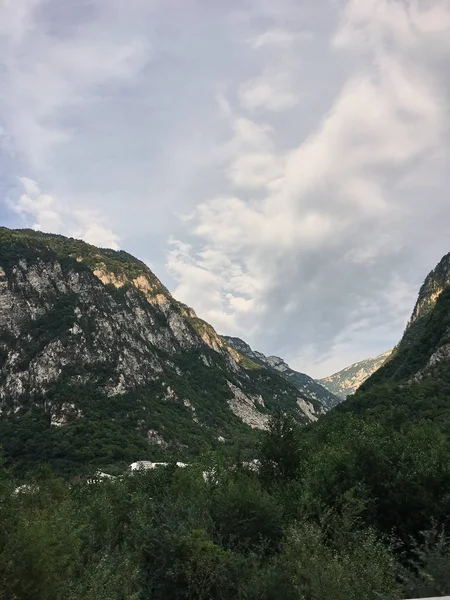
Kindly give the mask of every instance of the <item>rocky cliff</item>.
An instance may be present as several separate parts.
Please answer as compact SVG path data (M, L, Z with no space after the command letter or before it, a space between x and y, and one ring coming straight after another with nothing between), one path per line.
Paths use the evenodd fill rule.
M289 366L282 358L275 356L266 356L259 352L254 350L245 342L239 338L224 336L223 338L227 344L235 349L241 354L258 364L274 371L292 384L310 401L316 401L323 407L323 411L327 411L342 400L338 396L306 374L293 370ZM312 412L312 418L316 419L316 415Z
M381 367L391 354L393 350L389 350L373 358L370 358L357 362L330 376L318 380L319 383L341 399L345 399L349 395L353 394L375 371Z
M405 380L411 383L425 378L438 379L447 374L450 354L450 254L447 254L428 275L420 289L416 303L401 340L381 369L372 375L364 385L364 389L379 383Z
M252 429L264 427L271 412L278 407L290 412L301 422L309 422L323 411L320 403L308 397L271 370L251 361L221 338L209 324L198 318L192 309L175 300L145 264L125 252L97 248L77 240L32 231L0 229L0 441L10 462L27 467L35 461L46 460L58 468L71 470L91 461L101 466L109 463L157 458L164 453L197 453L218 443L252 445Z
M419 291L418 297L406 329L412 329L415 324L428 314L434 307L438 298L441 294L450 284L450 253L443 257L437 265L427 276Z

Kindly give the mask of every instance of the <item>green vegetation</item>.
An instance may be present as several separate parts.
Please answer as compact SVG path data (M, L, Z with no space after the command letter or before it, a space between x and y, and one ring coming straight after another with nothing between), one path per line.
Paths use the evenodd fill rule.
M247 357L241 354L240 353L240 358L239 363L242 367L248 370L258 370L262 369L262 367Z
M394 436L389 429L356 416L339 414L325 424L305 429L280 413L271 420L268 432L261 434L258 455L261 467L257 471L246 468L237 457L222 453L208 454L184 470L171 465L152 471L108 479L62 481L42 466L26 478L26 487L19 488L10 471L0 472L0 576L2 597L26 600L82 600L211 599L300 600L393 599L450 592L448 512L450 449L448 439L433 426L418 424Z
M434 422L418 413L416 419L408 419L408 397L397 397L397 413L383 416L362 406L357 414L349 409L335 411L311 427L303 428L280 412L271 420L268 432L261 434L256 456L261 464L256 472L244 467L235 453L219 448L214 454L206 453L185 470L170 466L151 472L88 483L86 479L62 481L38 464L52 457L37 454L34 472L17 479L9 469L0 472L0 576L3 597L22 599L194 599L255 599L330 600L416 597L450 592L449 542L450 442L445 430L445 401L437 407ZM100 400L89 409L98 412L99 422L75 420L75 427L56 428L48 449L58 448L57 437L71 431L72 443L59 447L60 460L66 460L75 446L82 462L92 461L84 474L94 474L97 455L108 456L117 473L125 471L117 462L127 448L129 463L142 449L121 436L119 424L134 405L120 405L120 398L113 408L116 416L113 424L100 417L110 408ZM41 448L18 448L23 456ZM12 431L2 439L18 439ZM360 396L362 404L374 401ZM26 427L29 413L20 422ZM60 467L53 456L52 468ZM29 487L16 489L21 482Z
M93 269L102 264L108 273L112 273L129 281L140 275L146 275L155 287L156 293L160 292L169 295L167 290L144 263L123 250L117 251L110 249L105 249L90 245L84 241L55 234L44 233L30 229L14 230L0 227L0 249L1 263L3 267L16 264L18 256L34 263L38 257L44 260L55 259L76 269Z
M372 376L361 388L365 389L379 383L403 380L411 377L425 367L432 354L442 345L450 343L450 287L447 287L439 296L432 310L421 317L406 330L402 340L387 363Z
M83 280L89 292L87 301L56 279L48 288L19 286L18 303L37 299L27 319L16 318L17 328L0 332L2 385L12 373L22 377L22 394L4 396L0 421L0 443L4 449L0 470L0 598L7 600L279 600L369 600L450 594L450 360L445 356L450 332L450 289L410 327L391 359L359 391L311 426L294 419L297 396L289 382L250 361L245 370L230 370L228 357L200 343L182 346L170 332L167 314L153 306L133 287L100 286L90 271L98 264L129 281L140 273L153 277L147 267L126 253L99 249L75 240L28 231L0 230L1 261L11 290L30 266L44 262ZM251 431L227 406L233 395L229 382L265 402L260 412L272 415L266 432ZM140 385L133 383L121 394L107 395L108 386L117 381L116 371L121 352L131 352L137 343L136 361L144 357ZM49 377L41 387L31 388L26 375L51 344L62 345L66 353L57 356L58 377ZM186 313L185 325L190 335L214 331L176 301L175 320ZM126 466L138 460L166 461L168 466L144 473L130 474ZM129 335L98 336L99 320L107 330L116 316ZM79 360L70 330L77 323L88 360ZM168 342L157 346L145 340L150 331ZM117 477L98 479L97 469ZM183 470L175 466L177 459L191 464ZM132 327L134 311L144 317ZM108 352L91 353L96 343ZM442 359L429 364L438 350ZM134 376L132 361L126 376Z
M116 471L137 460L191 460L208 450L223 447L229 454L239 450L243 458L253 459L257 444L257 433L242 422L227 406L232 393L227 383L225 358L220 356L211 357L211 366L204 365L200 355L208 351L188 351L165 358L168 364L172 361L181 374L177 375L173 369L168 369L151 383L124 394L111 397L101 392L101 387L114 376L113 363L94 363L81 369L72 363L64 366L58 380L49 385L45 396L31 397L27 392L17 402L21 409L5 413L0 419L0 443L3 447L6 464L18 477L35 468L41 461L47 462L55 472L65 477L94 468ZM295 402L280 393L285 384L262 369L248 371L246 384L249 393L261 394L264 399L267 413L281 408L295 410ZM50 414L56 414L67 405L72 406L63 428L51 425ZM146 435L149 430L157 430L167 444L165 448L149 443ZM193 420L192 409L184 405L183 398L192 398L197 422ZM89 376L95 382L87 384L76 383L78 376ZM168 388L172 389L177 396L166 397ZM47 331L48 336L54 330L50 327ZM56 326L62 320L51 321ZM39 321L33 323L40 330ZM225 442L217 441L220 436Z

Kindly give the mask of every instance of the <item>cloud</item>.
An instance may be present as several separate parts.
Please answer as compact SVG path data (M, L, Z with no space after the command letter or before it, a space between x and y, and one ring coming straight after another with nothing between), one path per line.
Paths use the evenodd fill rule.
M191 257L211 250L239 270L241 277L255 283L250 298L259 311L244 310L246 302L226 302L227 295L239 296L226 272L214 269L214 308L203 299L204 317L228 324L228 333L253 336L253 342L294 357L297 366L319 375L343 366L362 346L379 348L394 327L399 335L408 310L412 307L417 284L400 277L401 270L416 250L407 230L413 214L420 228L419 198L414 201L418 212L414 215L411 198L399 193L395 185L449 141L445 136L449 116L442 109L443 91L440 87L439 60L430 70L431 52L421 58L417 48L425 49L423 37L441 31L436 14L445 19L447 12L443 1L439 10L418 9L419 3L395 3L385 0L346 3L333 43L335 48L348 48L366 57L349 76L325 116L297 147L276 153L274 130L255 118L251 121L235 116L234 136L229 144L235 154L227 168L230 181L236 188L264 190L264 195L254 198L243 193L214 198L198 206L190 223L196 245L186 250L185 258L208 275L209 266ZM299 97L289 90L289 77L278 79L273 74L248 80L237 89L241 108L255 113L259 110L284 112L293 108ZM192 300L196 289L185 272L179 272L177 293ZM447 42L442 38L433 42L442 51ZM433 56L440 55L434 47Z
M34 221L31 225L32 229L59 232L62 227L62 221L59 213L57 201L52 197L41 193L39 188L36 182L29 178L24 177L20 180L23 185L25 191L16 202L9 200L8 203L11 209L27 221L32 218Z
M140 37L122 41L111 40L104 32L99 30L95 21L74 26L76 34L63 39L42 26L41 20L46 4L43 0L3 0L0 30L0 44L3 87L8 92L3 94L0 103L1 114L16 145L16 149L27 159L30 168L38 168L48 159L58 146L71 140L73 133L72 128L65 126L62 117L64 111L95 99L101 86L116 81L131 81L150 58L149 44ZM29 60L31 52L33 60Z
M206 249L201 252L196 253L190 245L172 239L167 264L168 271L179 281L173 292L175 297L179 298L196 309L201 316L207 314L216 327L223 330L234 331L239 327L239 316L250 311L254 314L258 313L260 309L256 300L258 289L262 282L253 278L223 253L212 249ZM207 293L199 293L200 290L207 290Z
M278 72L275 70L270 70L262 75L253 78L241 84L238 94L241 106L246 110L252 112L260 110L265 110L277 112L286 110L292 108L299 102L300 96L294 82L288 73Z
M229 162L228 175L230 181L237 187L254 189L274 186L282 175L284 158L276 155L272 138L273 132L272 128L266 125L256 123L250 119L234 118L230 114L232 128L234 135L224 148L224 158Z
M312 374L322 374L383 350L397 341L423 276L449 248L448 204L449 100L448 0L375 0L330 2L327 9L306 0L255 0L212 3L207 10L201 0L178 4L145 0L65 0L0 0L0 194L13 199L4 221L13 226L34 226L79 236L101 245L120 245L151 263L162 280L222 332L238 334L266 353L281 355ZM17 191L17 177L25 174L39 185L24 181Z
M14 42L20 41L33 27L33 14L36 7L40 4L41 0L0 0L0 10L1 14L0 25L0 36L6 36Z
M27 177L21 177L20 181L25 191L16 201L9 199L7 203L10 209L17 214L24 220L25 224L33 229L53 233L57 233L83 239L87 242L98 246L119 249L119 237L106 226L103 218L97 211L77 210L72 211L56 198L46 194L42 194L37 182Z
M354 47L368 51L373 50L385 50L394 44L394 49L419 51L420 47L429 49L429 45L441 47L444 51L450 47L448 32L450 27L450 5L442 0L430 4L423 0L408 0L404 2L399 2L384 0L349 0L342 15L341 23L334 37L333 42L336 47Z
M250 45L256 49L267 46L285 48L290 47L295 41L298 35L288 30L280 29L273 29L265 32L255 37L250 40Z

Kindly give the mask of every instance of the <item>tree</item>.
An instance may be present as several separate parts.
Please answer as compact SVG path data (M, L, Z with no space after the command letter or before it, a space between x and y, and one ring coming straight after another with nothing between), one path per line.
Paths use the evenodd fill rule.
M263 434L259 449L260 473L261 479L265 484L270 486L283 484L293 480L298 477L301 468L302 446L302 441L300 435L300 427L291 416L284 414L281 410L277 410L269 420L268 425L268 429Z

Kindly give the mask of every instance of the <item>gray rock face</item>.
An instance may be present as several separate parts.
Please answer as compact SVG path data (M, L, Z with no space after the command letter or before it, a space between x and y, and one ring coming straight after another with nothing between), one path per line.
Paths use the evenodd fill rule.
M419 320L430 312L435 305L438 298L444 289L450 285L450 254L446 254L441 260L435 268L429 273L419 291L418 297L409 322L407 326L407 329L415 324Z
M139 291L131 286L119 301L105 289L105 285L89 270L78 272L71 268L62 270L60 264L38 260L30 266L25 260L20 260L18 265L10 270L8 284L0 292L0 315L3 338L7 333L14 342L14 351L3 341L3 350L8 353L3 361L0 388L0 399L13 398L21 395L25 389L32 395L45 393L47 385L59 378L64 366L77 364L81 373L74 376L77 381L95 381L92 368L109 362L113 374L102 386L107 395L114 395L147 383L163 370L158 351L173 353L181 347L190 348L200 343L192 328L185 327L175 305L169 311L163 324L158 308L148 303L144 305ZM48 335L48 329L56 331L53 337ZM40 320L44 320L41 326L47 330L39 331ZM68 323L63 325L62 314ZM60 305L61 311L55 310Z
M319 380L319 383L328 389L337 396L343 399L352 394L377 370L385 363L392 354L392 350L389 350L374 358L371 358L355 363L332 375Z
M111 399L134 393L142 414L136 425L152 445L163 449L169 446L165 433L153 424L152 410L156 410L159 421L164 422L164 410L176 410L190 426L205 431L215 423L214 439L227 428L228 439L234 423L243 423L252 428L264 427L272 407L282 405L305 423L316 417L310 406L302 407L297 389L274 375L267 369L249 369L241 353L219 336L209 324L198 318L192 309L176 301L145 264L125 253L99 249L79 241L30 231L11 231L0 227L0 415L22 414L33 405L44 408L52 426L62 428L75 419L84 418L84 412L76 402L68 400L69 392L74 386L85 386Z
M257 364L270 369L274 371L290 383L301 393L299 405L311 420L317 420L317 417L339 403L341 399L306 374L293 370L289 366L282 358L275 356L266 356L259 352L254 350L245 342L239 338L233 337L223 336L223 339L236 350Z

